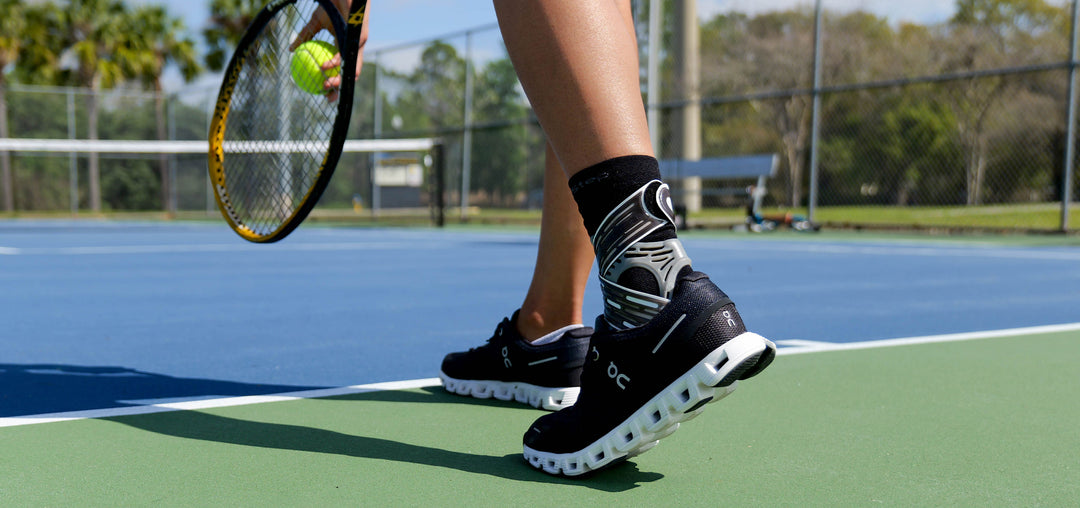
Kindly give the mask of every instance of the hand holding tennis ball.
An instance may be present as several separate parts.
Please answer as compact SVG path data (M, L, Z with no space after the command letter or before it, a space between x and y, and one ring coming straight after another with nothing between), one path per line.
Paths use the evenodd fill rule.
M329 91L324 88L324 84L329 78L339 76L340 57L335 58L338 53L336 46L327 42L318 40L312 40L299 45L293 52L291 60L291 75L295 84L307 93L318 95L325 95Z
M324 30L328 30L333 34L333 29L327 12L320 6L312 15L310 19L297 35L289 47L290 51L295 51L304 43L310 41L319 33ZM326 99L330 102L336 101L339 96L342 77L336 73L328 76L325 80L329 87L312 93L321 94L325 93ZM363 63L363 51L368 38L368 28L370 16L370 12L364 17L358 44L358 54L356 60L355 75L358 79ZM343 15L349 11L352 0L332 0L334 7ZM333 66L340 68L342 63L341 55L334 49Z

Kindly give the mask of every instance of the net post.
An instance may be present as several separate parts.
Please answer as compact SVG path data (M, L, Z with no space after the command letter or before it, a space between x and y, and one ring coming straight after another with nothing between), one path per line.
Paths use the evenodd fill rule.
M436 227L441 228L445 226L445 204L444 200L445 182L445 151L443 139L437 139L432 147L433 167L435 184L434 201L434 218Z
M1072 175L1075 170L1074 164L1077 97L1077 47L1080 18L1080 0L1072 0L1072 19L1070 37L1069 60L1067 90L1068 101L1067 108L1065 153L1061 184L1061 202L1059 232L1067 233L1069 229L1070 207L1073 191Z

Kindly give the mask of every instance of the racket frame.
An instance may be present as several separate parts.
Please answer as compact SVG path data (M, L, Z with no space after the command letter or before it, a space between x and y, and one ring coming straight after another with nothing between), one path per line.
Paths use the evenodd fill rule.
M244 33L226 68L210 123L209 136L208 171L217 206L228 224L243 239L256 243L272 243L286 237L306 218L327 186L341 155L348 133L355 93L356 67L360 50L359 45L368 0L353 0L347 18L343 18L336 6L329 0L315 0L327 14L334 28L337 49L342 56L342 68L336 117L327 150L315 181L303 198L301 203L286 220L272 232L261 234L248 227L232 207L225 178L226 170L225 166L224 139L232 95L244 64L244 55L273 17L282 9L300 0L275 0L260 10Z

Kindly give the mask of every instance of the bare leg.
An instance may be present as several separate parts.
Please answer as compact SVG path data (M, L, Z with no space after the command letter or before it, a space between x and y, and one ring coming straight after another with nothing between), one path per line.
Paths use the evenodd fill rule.
M593 46L611 44L618 47L618 53L612 53L611 69L569 68L556 59L542 69L529 62L519 62L519 68L532 69L529 78L521 77L521 81L540 80L530 93L559 96L566 80L575 72L616 72L619 76L625 104L604 109L608 112L603 120L586 114L587 103L605 103L590 98L593 94L608 93L603 89L583 87L566 106L576 108L573 115L550 112L556 108L546 108L544 118L549 118L546 130L559 133L563 154L558 156L550 140L546 148L543 213L540 243L533 278L518 318L518 330L526 339L533 340L569 324L582 323L581 308L589 272L594 259L594 252L575 203L567 185L567 176L593 163L615 156L652 153L639 90L638 75L618 71L628 67L619 58L631 58L637 63L637 47L630 1L599 2L597 6L585 5L592 2L553 2L546 4L532 0L510 0L511 6L500 0L495 3L503 31L520 35L523 40L506 41L513 55L520 46L527 54L516 59L548 58L557 53L549 46L564 44L580 52L601 51ZM568 33L553 26L563 20L536 16L534 9L558 12L568 19L578 19L569 7L586 7L596 11L594 22L609 27L614 35L611 41L597 40L590 45L578 45L578 41L555 41L552 33ZM628 129L643 129L644 135L627 136L604 127L605 122L621 125L620 119L630 118ZM521 23L533 25L536 19L550 19L545 29L522 29ZM571 126L589 131L585 138L593 141L580 144L582 134L568 131ZM581 120L594 120L592 125L580 125ZM575 83L587 83L595 80L575 79ZM593 32L598 40L609 35ZM608 19L617 16L617 22L612 24Z
M653 155L644 105L641 98L636 35L633 30L629 1L618 0L496 0L494 4L505 43L521 82L567 176L599 162L626 155Z
M546 148L542 220L539 247L532 281L517 320L518 331L529 341L568 325L582 323L582 307L586 285L594 257L593 249L568 186L567 179L549 143Z

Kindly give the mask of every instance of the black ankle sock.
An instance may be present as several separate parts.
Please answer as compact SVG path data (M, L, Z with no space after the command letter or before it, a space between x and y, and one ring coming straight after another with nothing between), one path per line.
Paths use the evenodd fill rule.
M652 156L631 155L610 159L580 171L569 179L570 188L590 237L594 235L599 227L610 212L626 198L651 181L660 180L659 162ZM669 224L647 237L646 241L661 241L677 237L674 226ZM658 216L663 217L663 212L658 210L649 210ZM648 204L652 204L652 200L646 200Z

